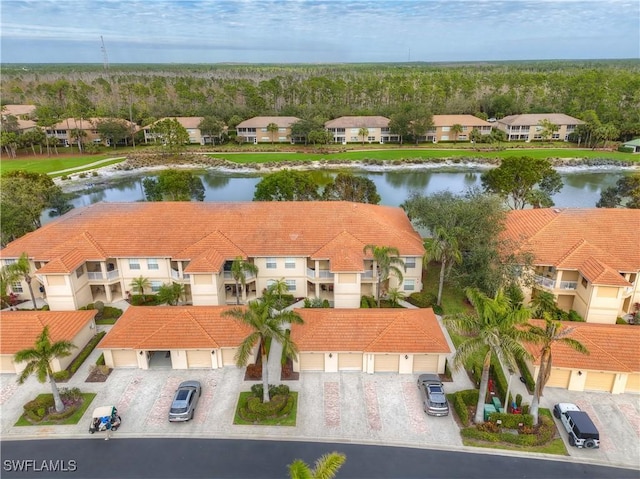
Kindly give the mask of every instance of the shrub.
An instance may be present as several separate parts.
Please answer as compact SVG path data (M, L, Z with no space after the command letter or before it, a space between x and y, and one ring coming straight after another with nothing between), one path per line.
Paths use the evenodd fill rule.
M620 152L627 153L633 153L633 147L623 146L625 145L620 145L618 148L619 153Z
M462 395L459 392L447 395L447 397L451 403L461 423L461 424L465 426L469 424L469 419L468 408L463 399Z
M496 413L492 413L489 417L489 422L496 423L499 419L501 422L501 426L505 428L511 429L515 429L519 428L521 424L528 427L533 427L533 417L529 414L518 414Z
M437 302L437 295L433 293L427 292L416 292L405 298L408 302L420 308L426 308L433 307L435 312L435 306Z
M508 387L508 382L505 376L502 368L496 356L492 354L491 363L493 373L493 377L495 381L496 391L499 398L505 398Z
M269 385L269 393L271 398L277 395L289 395L290 391L289 386L285 385ZM262 400L263 394L263 384L256 384L251 387L251 391L254 396Z
M74 401L80 400L82 397L82 393L80 389L76 387L70 389L68 388L64 388L60 391L60 395L63 400L67 400Z
M522 413L523 415L527 415L529 414L530 406L529 404L523 404L522 407Z
M117 308L108 306L105 306L102 312L102 318L105 319L115 319L119 318L122 314L123 313L122 309Z
M616 324L620 324L625 325L630 324L621 317L617 317L616 322Z
M516 396L515 403L516 401L516 407L519 409L522 403L522 395L518 393Z
M72 362L67 369L72 376L79 368L95 348L100 340L103 338L106 333L103 331L95 335Z
M62 370L53 373L53 378L55 382L63 382L67 381L70 377L70 372L67 370Z
M101 301L96 301L93 306L94 306L94 309L98 310L98 314L102 314L104 310L104 303Z
M58 420L65 419L70 416L74 414L77 410L78 406L77 405L73 405L68 407L63 411L59 413L55 412L53 412L48 415L48 419L54 420Z
M580 322L584 322L584 320L582 316L577 312L574 310L570 310L568 314L568 319L569 321Z
M535 386L535 382L527 365L524 359L519 358L516 361L522 376L524 379L527 390L531 393L533 393Z
M95 364L99 366L101 365L105 365L105 363L104 354L100 354L100 355L97 359Z
M474 406L477 404L479 396L479 391L476 389L466 390L457 392L456 394L460 395L464 403L468 406Z
M361 297L360 306L360 308L369 308L368 301L367 302L366 297L362 296L364 297Z

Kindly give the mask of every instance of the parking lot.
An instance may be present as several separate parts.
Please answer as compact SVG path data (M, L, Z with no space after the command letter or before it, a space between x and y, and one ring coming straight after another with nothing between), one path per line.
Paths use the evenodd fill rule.
M38 394L51 391L48 384L40 384L32 377L22 387L16 384L14 375L0 375L0 391L1 431L3 439L34 437L43 438L68 437L98 437L88 435L89 418L95 406L115 404L122 418L122 426L112 437L158 436L292 439L368 443L452 449L463 448L458 427L452 415L445 417L430 417L423 412L416 383L417 375L379 374L372 375L358 372L328 373L302 373L300 380L287 382L292 390L300 393L296 427L252 426L232 425L239 391L247 391L254 382L244 381L244 371L232 367L214 370L130 369L114 370L105 383L85 383L86 374L79 370L66 387L79 387L86 392L96 392L97 396L78 425L69 426L15 427L15 423L22 411L22 405ZM556 402L574 402L590 414L601 433L601 449L581 450L567 445L567 435L559 421L555 421L571 457L584 461L640 468L640 395L576 392L548 387L541 406L551 408ZM180 382L189 379L199 380L204 388L193 420L186 423L169 423L167 417L174 391ZM463 373L452 383L445 383L445 392L470 388Z

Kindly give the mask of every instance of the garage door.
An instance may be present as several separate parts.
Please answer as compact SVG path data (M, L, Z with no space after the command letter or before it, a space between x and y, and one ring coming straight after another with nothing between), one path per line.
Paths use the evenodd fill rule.
M212 363L211 360L211 350L187 350L187 360L188 368L211 368Z
M300 371L324 371L324 353L300 353Z
M222 349L222 358L223 366L231 366L236 364L235 357L236 351L238 351L234 348L230 349Z
M0 373L16 373L16 370L14 366L13 360L13 356L11 355L1 355L0 358Z
M552 368L552 370L548 381L545 387L555 387L568 389L571 374L571 370L566 369L562 369Z
M395 354L376 354L374 358L374 372L398 372L399 368L399 355Z
M630 393L628 392L635 393L640 393L640 374L629 374L628 377L625 392Z
M363 357L362 353L339 353L338 358L338 369L348 371L348 370L357 371L361 371L362 369Z
M588 372L587 377L585 383L585 390L604 391L611 392L615 378L615 373L595 372Z
M127 368L138 367L136 352L132 350L113 350L112 354L114 366L116 368L120 367Z
M429 355L423 354L421 355L414 355L413 364L413 373L437 373L438 363L438 355Z

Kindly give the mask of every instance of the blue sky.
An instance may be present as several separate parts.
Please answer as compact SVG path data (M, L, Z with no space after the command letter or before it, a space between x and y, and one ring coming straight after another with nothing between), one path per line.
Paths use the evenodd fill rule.
M0 0L1 62L13 63L103 63L100 35L104 40L110 63L299 63L516 60L546 59L640 58L640 0L634 0L468 0L372 0L368 1L268 0L169 1L165 0L125 1L93 0Z

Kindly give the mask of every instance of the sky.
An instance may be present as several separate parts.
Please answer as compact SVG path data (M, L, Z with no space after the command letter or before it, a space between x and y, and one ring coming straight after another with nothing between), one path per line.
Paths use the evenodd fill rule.
M105 59L101 41L102 36L109 63L315 63L492 61L505 60L640 58L640 0L343 0L127 0L0 0L0 62L8 63L103 63Z

